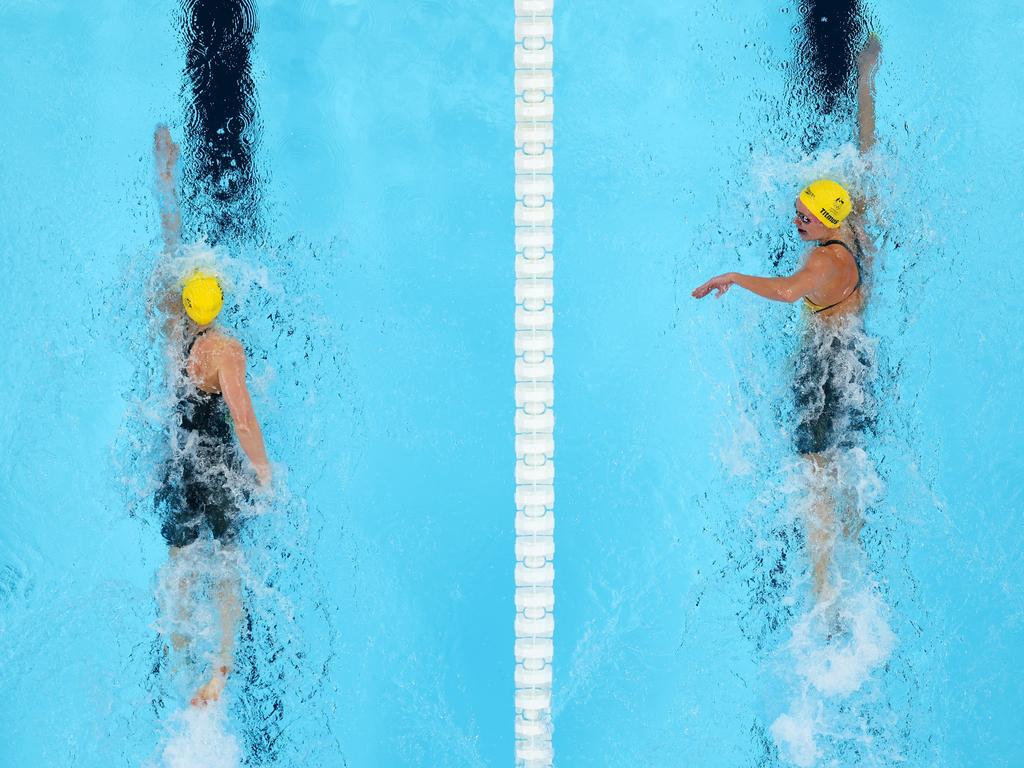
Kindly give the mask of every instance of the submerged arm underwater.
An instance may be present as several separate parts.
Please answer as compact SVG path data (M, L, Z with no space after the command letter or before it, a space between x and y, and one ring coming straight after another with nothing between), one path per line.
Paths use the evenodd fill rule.
M179 146L173 139L166 125L158 124L154 134L154 158L156 169L156 194L160 213L163 248L157 270L159 276L166 280L166 275L162 274L163 262L171 258L180 246L181 216L175 178L180 150ZM181 315L181 306L178 294L171 286L158 286L160 294L156 307L165 319L162 325L165 336L170 336L174 326Z

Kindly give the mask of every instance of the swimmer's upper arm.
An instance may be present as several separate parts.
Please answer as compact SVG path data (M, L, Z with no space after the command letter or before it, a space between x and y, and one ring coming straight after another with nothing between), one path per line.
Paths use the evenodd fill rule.
M237 432L246 432L252 430L256 424L255 415L246 382L246 358L243 348L238 341L230 339L225 341L219 355L218 366L218 376L221 392L231 414Z
M812 251L804 265L789 278L789 289L792 301L796 301L808 295L827 282L835 274L835 266L825 250L820 246Z

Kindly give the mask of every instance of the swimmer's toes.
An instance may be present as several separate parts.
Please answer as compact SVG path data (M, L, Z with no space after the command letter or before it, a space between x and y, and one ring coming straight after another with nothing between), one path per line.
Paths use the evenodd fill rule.
M203 706L207 704L218 700L226 682L224 677L216 675L196 692L196 694L191 700L192 706Z

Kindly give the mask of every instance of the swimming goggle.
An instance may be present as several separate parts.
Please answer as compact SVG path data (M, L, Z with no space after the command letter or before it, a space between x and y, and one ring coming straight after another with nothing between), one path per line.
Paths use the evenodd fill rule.
M797 218L804 224L808 224L812 223L812 219L809 217L803 214L797 209L796 214Z

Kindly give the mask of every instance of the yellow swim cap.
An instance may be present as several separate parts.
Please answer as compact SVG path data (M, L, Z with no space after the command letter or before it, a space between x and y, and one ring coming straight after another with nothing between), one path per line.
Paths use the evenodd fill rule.
M852 209L852 204L849 193L839 184L832 180L822 179L813 182L804 189L799 196L800 201L827 227L833 229L838 228L843 220L848 216Z
M194 272L185 282L182 292L182 301L185 311L192 320L200 325L206 325L213 321L221 309L223 302L223 295L218 281L215 276L200 272Z

